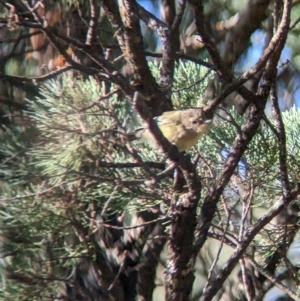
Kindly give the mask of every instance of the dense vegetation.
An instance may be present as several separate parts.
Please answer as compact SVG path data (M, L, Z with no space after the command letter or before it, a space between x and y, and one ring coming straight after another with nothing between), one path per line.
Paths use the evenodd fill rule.
M299 7L298 1L209 1L138 1L133 0L47 1L0 0L1 23L0 106L0 197L1 269L0 300L164 300L257 300L298 300L298 258L296 253L299 218L300 171L299 138L300 117L297 109L299 53L297 40ZM214 112L213 127L189 152L181 153L164 138L152 118L170 110L178 110L201 106L209 113ZM142 124L150 129L159 145L159 150L130 141L128 134ZM276 286L279 291L268 294Z

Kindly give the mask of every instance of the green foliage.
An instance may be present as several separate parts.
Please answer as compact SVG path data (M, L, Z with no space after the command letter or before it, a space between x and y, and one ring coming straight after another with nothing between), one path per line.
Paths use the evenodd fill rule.
M103 218L110 213L145 209L161 203L169 205L172 195L172 179L168 177L153 186L144 185L144 181L161 171L154 168L144 167L127 167L123 164L138 162L139 157L145 161L164 162L166 158L146 145L133 146L126 142L125 133L132 129L137 122L131 108L130 102L122 99L116 94L105 98L97 82L92 77L85 80L67 74L46 83L40 88L41 98L29 101L29 109L25 114L30 121L28 126L17 126L13 129L7 129L0 137L0 187L3 192L0 213L2 233L5 238L1 248L4 255L3 266L6 276L3 280L0 292L0 298L8 300L12 293L17 300L34 300L38 297L58 296L64 289L64 283L60 279L71 281L73 267L77 259L83 257L95 258L93 234L98 230L92 218ZM224 192L224 198L229 207L239 212L242 199L250 197L247 193L252 190L251 203L253 207L269 207L281 190L279 173L278 142L276 137L267 126L261 125L244 155L234 176ZM220 110L214 126L210 131L189 154L200 156L196 164L203 186L203 196L208 191L227 158L231 147L245 119L237 114L234 110L227 112ZM175 75L173 102L176 109L199 105L203 101L199 97L203 92L206 80L200 81L206 73L200 68L190 63L178 63ZM287 135L288 163L291 173L291 181L297 180L299 172L299 139L297 132L300 122L299 113L294 109L283 114ZM152 71L155 76L159 75L159 65L151 64ZM226 214L220 202L218 219ZM262 237L258 244L266 245L267 235Z
M288 160L287 162L289 171L290 179L293 183L297 183L299 181L300 169L299 159L300 157L300 139L299 135L300 121L300 113L298 109L294 106L288 111L283 112L282 115L283 121L285 125L286 129L286 137L288 156Z
M238 224L242 207L242 200L250 201L252 210L251 216L252 222L259 217L277 201L283 190L280 173L279 156L279 142L272 129L268 127L265 123L262 123L253 139L249 145L234 175L225 189L223 195L227 208L238 217L232 219L232 225ZM201 157L198 164L199 173L203 179L203 185L204 191L209 191L217 173L221 170L228 157L229 152L234 140L243 124L245 118L240 116L233 110L222 114L221 121L217 120L207 136L199 141L197 148L200 151ZM299 169L300 163L299 144L300 112L294 107L290 110L282 113L282 118L285 126L287 157L287 165L290 183L296 184L299 180ZM271 255L274 251L276 247L276 243L280 244L281 240L279 238L284 232L277 233L281 231L270 227L261 232L256 237L254 243L257 247L259 255L261 259ZM220 214L216 218L216 223L221 224L219 217L223 217L224 226L226 228L227 218L224 206L221 202L218 208ZM270 120L274 130L278 130L276 124L275 120ZM251 196L248 194L250 189L252 194Z
M196 107L203 106L204 102L200 95L203 95L208 83L213 77L214 73L210 70L204 67L189 61L184 61L180 60L176 65L174 75L174 79L172 91L172 101L174 108L179 110L185 109L191 107ZM161 63L154 62L150 62L149 65L151 69L153 76L158 80L160 76Z
M131 108L130 102L120 99L117 93L108 98L104 96L97 82L92 78L84 80L79 78L75 79L71 73L45 83L40 89L41 97L28 101L29 110L24 115L30 121L28 126L9 128L0 137L1 168L0 166L1 188L5 193L0 213L2 232L6 239L2 246L5 273L10 280L3 284L0 298L6 299L13 292L17 300L33 300L38 296L49 296L55 293L58 286L63 287L61 281L37 281L36 276L40 279L66 279L70 277L75 258L90 254L93 243L92 235L97 228L91 228L90 215L104 208L106 214L118 211L144 210L162 202L169 204L172 193L170 188L173 179L166 178L154 187L140 185L160 170L139 167L131 168L118 167L112 168L105 164L124 164L137 161L137 156L146 161L164 162L163 156L141 144L136 155L126 142L124 134L137 125L136 117ZM179 90L174 97L175 108L197 105L205 83L195 84L204 73L193 64L180 63L175 78L174 89ZM191 76L196 70L198 76ZM81 243L84 236L87 243ZM153 72L159 72L157 67Z
M278 176L278 143L272 131L264 125L261 125L246 151L239 164L235 174L231 179L224 192L224 196L229 207L239 204L246 195L250 188L253 190L252 206L264 206L269 207L270 202L272 202L279 189ZM228 158L230 150L239 131L246 119L235 112L234 110L228 111L221 110L217 115L214 125L207 136L199 141L197 148L200 151L202 159L199 160L199 173L204 177L204 191L209 191L212 184L215 180L215 177L221 169ZM224 208L220 205L220 212L224 215Z
M5 74L10 75L21 76L34 77L39 75L38 65L36 61L34 59L24 60L24 59L21 61L14 58L9 60L8 60L5 66Z
M299 69L300 63L300 49L298 41L299 33L299 23L298 26L294 27L292 31L290 33L287 41L289 46L292 50L293 54L292 57L297 69ZM300 11L300 7L299 6L295 6L291 13L291 24L295 24L295 22L299 22L296 20L298 20Z
M251 203L251 207L253 211L251 215L253 220L260 216L264 211L264 209L269 209L282 193L282 185L280 173L279 158L279 142L272 129L262 123L242 158L234 175L225 189L223 195L228 210L232 210L238 217L242 211L242 201L246 200ZM216 118L214 126L206 137L200 140L196 148L195 153L200 152L200 159L198 162L198 171L202 178L203 188L203 195L210 190L219 172L228 158L229 152L240 129L245 121L245 118L240 116L233 110L225 113L222 111L218 113L223 118ZM299 176L299 140L298 129L300 125L300 116L299 111L294 108L290 110L282 113L287 139L287 164L289 175L289 179L291 183L297 183ZM271 252L269 245L273 242L269 240L273 234L266 231L261 233L257 241L263 254L268 255L262 250L268 250ZM224 215L224 227L226 227L227 219L224 204L220 202L219 208L219 216L216 217L216 223L220 223L219 217ZM276 121L270 120L274 127L276 130ZM239 217L235 220L239 224Z

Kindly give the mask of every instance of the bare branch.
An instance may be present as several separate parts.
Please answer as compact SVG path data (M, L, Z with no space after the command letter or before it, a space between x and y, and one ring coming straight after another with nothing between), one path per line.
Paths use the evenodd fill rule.
M87 34L86 41L86 45L90 46L91 45L95 42L96 38L96 29L98 22L99 12L99 8L96 0L89 0L90 4L91 17Z
M172 25L171 27L171 31L174 31L178 29L180 25L182 18L183 15L186 7L186 4L187 0L180 0L178 4L178 12L177 12Z
M273 284L288 295L293 299L299 301L300 299L297 294L297 293L293 291L288 287L281 282L278 281L273 275L269 273L263 268L258 264L257 264L255 260L249 256L245 255L245 259L256 269L263 275L268 279L270 280L272 284Z
M143 93L148 105L152 110L152 111L155 116L160 115L163 111L170 110L172 106L170 101L160 91L159 87L151 73L144 54L143 39L140 28L139 18L142 18L142 13L149 14L145 9L141 10L141 7L137 4L135 0L120 0L120 12L114 1L106 0L102 0L102 5L108 13L108 17L111 23L116 30L116 35L125 58L134 72L135 76L135 81L132 86L136 90L142 90L138 87L143 87ZM135 14L132 13L134 10Z
M168 98L170 98L171 89L173 82L173 77L175 64L174 57L175 51L179 51L172 41L174 38L174 31L172 34L170 31L169 26L164 23L158 19L152 14L139 5L138 8L139 14L146 24L147 24L157 32L159 37L162 44L162 66L160 74L160 80L159 84L162 90L162 91L166 93Z
M278 102L278 101L276 85L273 81L271 92L271 100L273 109L273 113L277 124L278 133L279 153L280 172L282 184L283 189L284 187L284 192L289 191L290 187L288 176L287 161L286 163L287 158L286 141L285 129L280 110Z
M289 26L290 18L291 0L286 0L284 8L282 20L275 36L278 38L276 51L268 62L263 76L264 80L258 92L259 97L256 102L251 108L248 120L241 130L243 134L237 136L222 170L219 174L216 181L216 185L212 192L205 197L203 205L201 209L196 235L196 245L199 250L202 247L206 239L207 232L210 226L216 208L216 204L225 186L228 182L248 144L254 135L263 115L263 111L271 86L271 82L277 70L276 66L287 36ZM270 221L265 217L264 222L258 221L251 232L249 229L243 241L233 254L212 285L208 286L201 299L201 301L211 300L234 267L252 239L263 226ZM294 200L296 196L300 193L300 188L288 193L286 197L290 201ZM283 208L279 205L279 211L275 211L277 215Z

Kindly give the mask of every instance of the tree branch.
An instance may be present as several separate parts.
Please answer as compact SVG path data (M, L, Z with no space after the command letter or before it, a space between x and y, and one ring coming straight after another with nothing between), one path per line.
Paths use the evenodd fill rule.
M215 212L217 202L221 194L228 182L244 152L248 144L254 136L256 131L263 116L264 107L271 88L271 83L277 71L277 65L280 54L284 46L287 36L290 20L291 0L286 0L285 2L282 20L276 34L278 40L276 50L268 62L263 77L263 82L260 88L255 103L250 108L250 114L247 122L242 128L242 134L237 136L222 170L219 174L217 178L215 187L212 192L205 197L199 218L199 225L197 228L195 245L199 251L205 241L210 224ZM208 285L202 296L201 301L211 300L216 293L220 288L256 234L265 224L269 222L268 218L265 218L264 222L258 221L252 230L245 235L245 239L235 251L216 279L212 284ZM289 194L285 197L291 201L300 193L299 188ZM273 217L283 209L281 208ZM261 226L257 230L257 225Z

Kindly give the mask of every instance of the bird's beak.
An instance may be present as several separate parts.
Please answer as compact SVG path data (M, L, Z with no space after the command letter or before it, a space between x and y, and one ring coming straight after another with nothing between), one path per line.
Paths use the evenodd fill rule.
M204 123L207 124L211 123L212 121L212 119L208 119L207 121L206 119Z

